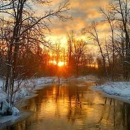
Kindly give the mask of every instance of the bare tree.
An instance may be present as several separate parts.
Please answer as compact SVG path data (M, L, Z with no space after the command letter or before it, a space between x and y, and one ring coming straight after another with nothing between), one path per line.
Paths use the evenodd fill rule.
M77 40L76 37L76 32L72 31L68 34L68 67L70 72L71 70L71 75L73 71L73 74L76 69L76 75L78 78L79 74L79 68L84 65L86 57L85 55L87 48L87 43L83 40Z
M79 66L82 66L83 59L82 61L83 56L85 56L85 52L87 51L87 46L86 48L87 44L85 41L81 40L79 41L75 41L74 44L74 49L73 54L75 58L76 72L77 78L79 75Z
M75 41L75 33L76 32L72 31L71 32L67 34L68 42L68 70L70 71L68 71L71 75L72 73L73 59L73 45Z
M114 12L116 16L116 20L118 24L118 26L120 30L117 30L121 32L120 36L124 36L122 38L124 39L122 44L121 48L125 53L124 58L123 56L123 61L121 62L123 62L124 78L128 79L129 71L130 55L130 44L129 29L130 25L129 27L129 19L130 21L129 16L130 10L129 3L130 1L128 0L116 0L112 3L111 4L111 8L113 12Z
M36 16L34 12L32 11L30 6L28 6L28 0L3 0L3 2L1 6L0 7L0 12L5 14L11 18L9 19L5 18L8 25L10 22L9 33L8 33L4 35L5 40L8 42L7 61L6 62L7 67L6 82L5 87L5 91L7 91L10 96L9 95L9 100L10 106L12 103L14 88L14 83L17 76L16 71L18 68L18 58L20 51L21 46L25 46L26 45L22 43L26 43L26 44L30 43L30 39L35 39L34 42L36 39L40 41L39 42L43 43L45 42L41 40L35 36L36 37L32 37L34 33L39 27L44 29L48 29L47 23L47 19L48 21L52 20L49 18L53 17L57 17L61 20L64 21L68 19L69 18L68 15L64 15L64 12L68 11L68 6L69 4L67 0L65 3L61 3L56 9L50 9L49 11L45 11L41 17ZM48 1L44 1L40 3L44 4L43 5L49 2ZM41 2L39 1L38 1L36 2Z
M99 35L97 29L97 24L98 23L94 22L88 27L89 28L83 29L83 33L87 33L89 35L90 39L94 41L96 44L97 42L97 44L99 48L103 63L103 67L106 74L107 78L109 78L107 69L106 65L106 61L105 56L103 52L103 51L99 37Z
M115 46L114 35L115 29L114 31L115 21L115 13L111 11L113 10L108 9L110 10L105 10L102 8L100 8L100 12L102 13L104 18L104 22L108 22L108 23L110 27L111 35L111 39L112 53L112 67L110 61L110 56L109 56L108 57L109 65L111 69L112 78L114 81L114 77L115 73L114 75L115 69ZM108 46L106 45L107 56L108 55L109 55L108 51Z

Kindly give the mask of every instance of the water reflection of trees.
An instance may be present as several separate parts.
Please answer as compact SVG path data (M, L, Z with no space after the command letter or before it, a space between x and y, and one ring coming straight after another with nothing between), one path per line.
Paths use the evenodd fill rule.
M75 122L76 119L80 117L80 119L83 111L81 110L82 108L82 104L80 100L79 90L78 86L74 85L76 86L69 87L68 90L69 88L68 93L68 101L69 99L68 112L67 117L68 121L73 122Z
M90 90L89 90L87 86L83 87L78 87L76 82L72 83L68 84L70 85L55 85L50 87L44 88L45 89L39 91L39 96L36 97L31 99L27 108L36 112L32 117L28 119L23 121L22 123L18 123L17 125L9 127L8 128L7 130L24 130L33 123L34 124L38 122L44 120L42 119L48 117L48 115L45 115L45 111L48 109L48 102L51 101L49 105L53 105L52 111L51 113L54 117L52 118L60 118L64 116L65 118L64 120L68 119L67 120L69 124L78 124L80 127L80 129L94 128L103 130L104 128L108 130L108 129L113 130L130 130L130 105L119 101L108 98L101 98L102 102L98 102L98 101L94 99L99 97L96 96L92 94L94 93ZM94 119L92 117L95 113L97 117L98 118ZM108 126L108 128L105 127Z
M65 95L68 96L68 109L67 118L69 122L74 123L75 123L77 119L81 121L83 124L83 122L85 123L86 116L87 112L86 111L83 107L84 104L83 101L85 97L84 96L84 91L90 92L89 91L88 89L85 90L82 86L81 88L76 85L78 83L72 84L70 84L69 87L67 87L65 91L66 91L65 94L67 93L69 95ZM100 124L102 128L102 126L104 122L105 119L107 123L105 124L109 124L109 123L116 128L120 128L120 126L126 127L126 114L129 118L130 115L128 112L128 110L126 111L127 108L129 107L123 106L125 105L121 103L112 99L106 98L104 98L104 103L102 108L103 108L102 113L98 122L96 123L99 124ZM60 86L57 86L56 101L57 102L61 95L60 94ZM89 98L86 100L87 104L85 105L90 105L88 106L94 105L93 100L94 100L92 96L91 100L88 100ZM127 123L127 126L129 130L129 128L128 121L129 119L128 117ZM125 109L125 112L124 111Z
M106 97L104 101L104 107L102 113L101 118L100 118L98 123L101 124L104 119L107 121L110 120L114 127L113 130L130 130L130 104L125 103L118 101L114 99L111 99ZM108 114L107 112L108 110Z

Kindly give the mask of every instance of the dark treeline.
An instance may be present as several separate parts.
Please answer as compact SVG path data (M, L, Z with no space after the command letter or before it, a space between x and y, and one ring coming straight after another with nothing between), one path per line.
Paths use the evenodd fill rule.
M51 47L46 47L42 48L38 45L35 44L25 48L21 46L19 54L17 58L17 67L15 71L15 78L20 79L30 78L33 76L37 77L46 76L56 76L59 74L61 75L59 76L65 77L76 76L90 74L99 74L96 62L93 55L85 52L89 50L87 47L87 43L85 41L81 40L80 41L75 39L73 39L74 41L70 43L69 39L68 41L68 45L72 44L71 45L71 56L69 56L70 52L70 47L69 45L65 52L64 49L65 48L60 47L60 43L59 42L59 47L57 48L56 44L51 45ZM4 47L2 44L0 51L0 62L0 69L1 71L0 76L2 77L6 77L7 69L7 58L8 58L7 54L7 50L5 50L3 49L8 47L5 45ZM57 63L62 61L63 62L63 66L61 66L61 67L57 65ZM54 61L51 63L50 61ZM55 62L57 62L54 64L53 62ZM50 54L52 53L53 55ZM70 62L72 63L67 63ZM58 71L59 69L59 73Z

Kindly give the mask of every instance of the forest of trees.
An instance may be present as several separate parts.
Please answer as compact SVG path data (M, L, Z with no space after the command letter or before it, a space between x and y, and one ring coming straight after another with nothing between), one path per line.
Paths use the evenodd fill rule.
M103 71L100 73L104 72L104 73L108 79L113 80L122 79L129 80L130 74L130 11L129 0L114 0L109 5L108 4L106 9L101 8L98 10L102 15L102 19L98 20L99 21L94 21L87 27L83 29L83 33L84 33L97 45L98 45L100 53L100 57L98 57L97 62L99 64L100 64L98 69L103 68ZM106 35L103 35L104 37L101 36L101 29L102 31L101 25L104 25L102 24L106 24L109 28L103 32Z
M32 0L2 0L0 3L0 77L5 80L4 87L4 92L11 93L10 104L14 91L14 82L18 81L22 79L29 78L33 76L41 77L42 76L60 76L69 77L75 75L75 76L91 74L95 74L101 76L107 77L108 79L115 80L120 79L118 78L129 80L130 74L130 12L130 7L128 6L129 0L115 0L107 6L107 9L100 8L100 12L102 15L102 19L97 21L92 22L89 27L84 27L81 32L86 38L91 40L86 41L82 39L78 39L75 31L71 31L66 34L67 42L65 48L61 47L61 43L57 41L55 44L51 44L51 43L45 40L46 35L45 34L49 29L48 25L47 23L51 21L52 18L56 17L62 21L65 21L71 18L67 12L69 9L69 1L60 4L56 6L49 10L45 10L40 17L33 9L32 4L39 4L43 6L50 6L49 1ZM87 45L93 42L99 49L100 54L95 55ZM100 36L101 29L100 24L104 23L109 27L105 37ZM58 67L58 62L63 61L65 67ZM52 64L51 60L56 62L56 64ZM69 30L74 30L73 28Z

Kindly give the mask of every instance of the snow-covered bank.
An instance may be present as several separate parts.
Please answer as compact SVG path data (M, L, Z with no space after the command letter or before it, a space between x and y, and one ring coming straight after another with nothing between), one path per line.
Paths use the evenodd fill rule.
M15 103L20 101L22 99L28 98L32 96L35 94L35 90L39 89L44 86L53 83L58 83L58 81L59 81L57 77L40 77L42 78L30 79L22 81L18 90L14 95L14 101ZM94 89L97 90L101 91L106 94L108 95L106 96L117 98L130 103L130 82L108 82L102 85L96 86L95 85ZM98 82L99 79L96 77L92 75L87 75L89 76L81 76L77 78L73 77L67 78L69 79L61 78L60 79L60 83L64 83L62 82L77 80L85 82ZM6 98L7 100L7 95L6 93L2 91L3 82L4 81L0 80L0 103L2 100L6 103L4 104L7 105ZM18 115L19 111L14 107L13 109L13 113L14 115ZM79 83L79 87L83 86L85 85L81 83L80 85ZM19 103L21 106L22 108L22 105L23 104ZM16 89L17 87L17 82L16 84ZM1 113L1 108L0 110ZM1 103L0 106L1 107Z
M99 80L96 76L92 75L85 75L87 76L83 76L77 77L79 78L73 77L69 78L69 81L76 80L80 81L93 82L97 82Z
M13 115L7 116L0 116L0 125L4 123L6 123L10 121L15 122L20 118L22 118L23 117L21 112L19 112L17 108L22 107L27 104L24 102L29 98L35 95L35 92L36 90L41 88L46 85L54 83L59 83L59 79L56 77L41 77L43 78L38 78L34 79L36 78L21 81L19 88L20 89L17 89L18 85L17 87L17 81L15 84L15 88L13 88L17 90L14 94L14 102L15 106L12 109ZM73 77L67 78L69 79L61 78L60 79L60 84L63 84L63 82L74 81L72 80L84 81L82 82L87 81L92 82L96 80L97 79L93 76L89 76L91 75L87 76L83 76L78 78ZM0 104L2 101L4 105L8 107L7 108L2 107L4 108L2 108L3 110L0 109L0 113L1 111L3 114L0 115L4 115L4 112L6 112L7 109L9 107L7 101L7 95L3 90L3 80L0 80L0 98L1 96ZM16 117L13 116L15 115ZM12 121L11 119L12 116Z
M36 90L50 83L54 83L58 82L58 81L57 77L41 77L43 78L30 79L21 81L19 88L17 85L17 81L15 84L15 88L14 89L18 90L14 93L13 97L14 103L15 104L11 109L13 109L10 111L12 111L11 115L4 116L2 115L6 115L7 109L9 109L10 108L8 103L7 101L7 97L8 97L7 93L4 92L3 89L4 80L0 79L0 124L1 128L3 126L12 124L14 122L18 121L18 120L23 118L27 116L29 114L22 113L14 106L19 106L19 108L23 106L25 106L21 104L25 104L25 100L35 95L35 90ZM60 81L60 82L64 82L66 79L61 78Z
M94 90L97 90L103 92L105 94L107 94L107 96L118 99L124 101L128 103L130 103L130 82L108 82L102 85L96 86L95 85Z
M31 79L20 81L18 82L21 82L19 86L18 87L18 83L16 81L15 84L14 89L15 93L13 95L13 99L15 105L15 102L19 101L19 100L29 96L31 96L31 95L35 89L41 88L39 87L45 85L46 85L50 83L56 83L58 81L57 77L44 77L40 78L37 78ZM8 96L7 93L4 92L3 89L4 80L0 79L0 109L1 107L1 103L2 105L4 104L8 105L7 104L6 100ZM61 77L60 81L62 82L64 81ZM1 108L0 111L1 112L2 112Z
M36 89L38 89L50 83L58 83L59 81L59 79L56 77L42 77L40 78L32 78L30 79L17 82L15 82L14 90L15 92L13 95L13 100L14 104L20 100L24 98L32 96L32 95ZM0 108L0 113L3 114L7 111L8 107L8 105L7 100L6 102L8 96L7 93L6 94L3 90L4 82L4 80L0 79L0 107L1 109L2 105L4 106L1 110ZM60 84L61 83L68 81L76 80L85 81L91 81L89 82L97 80L95 77L96 76L89 75L88 76L84 76L76 78L75 77L71 77L67 79L63 78L60 78ZM13 109L12 107L13 114L17 115L18 111L15 107Z
M17 89L17 82L15 84L14 92L16 88L17 90L15 94L14 95L14 100L16 100L26 97L24 96L29 96L33 90L40 87L41 86L46 85L50 83L54 83L58 82L58 81L57 77L44 77L40 78L37 78L25 80L21 81L21 85L20 83L19 89ZM2 91L3 85L3 80L0 80L0 96L1 98L5 98L7 97L6 93ZM65 79L61 78L60 81L61 82L65 81Z

